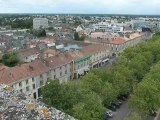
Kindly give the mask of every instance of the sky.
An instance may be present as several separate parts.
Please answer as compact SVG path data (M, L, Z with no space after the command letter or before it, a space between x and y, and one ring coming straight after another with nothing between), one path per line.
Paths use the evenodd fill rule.
M0 13L66 13L70 14L68 13L78 14L76 13L83 14L139 14L156 15L160 15L160 9L159 4L160 6L160 0L0 0Z

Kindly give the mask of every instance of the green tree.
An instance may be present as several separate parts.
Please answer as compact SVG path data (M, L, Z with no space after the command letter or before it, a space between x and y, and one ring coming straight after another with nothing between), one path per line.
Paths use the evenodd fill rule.
M106 107L110 106L109 105L117 100L118 92L114 87L112 84L112 83L107 82L103 84L105 85L102 86L102 90L100 94L101 97L103 101L103 105Z
M74 40L80 41L84 41L85 40L85 36L81 35L83 36L79 36L78 32L75 32L74 35Z
M74 34L74 38L75 40L79 40L80 38L78 32L75 32Z
M140 114L138 114L134 112L135 113L133 113L129 116L126 118L124 119L127 120L142 120L142 118L138 115Z
M17 53L7 53L3 55L2 58L2 63L5 65L9 67L13 67L17 65L19 62L19 60L16 54Z
M77 117L80 120L99 120L103 118L103 115L105 111L105 108L103 107L101 98L95 93L94 92L90 92L85 95L85 99L82 100L82 102L80 102L77 104L73 106L73 113L76 119ZM96 99L96 103L95 101Z
M37 37L45 37L46 35L46 31L43 29L36 30L32 29L31 28L30 33Z
M147 116L148 115L149 115L155 111L159 109L160 105L160 81L158 79L160 78L159 73L160 67L160 63L158 64L154 67L152 68L151 72L147 74L141 83L139 83L137 87L135 87L133 94L130 101L130 105L132 108L133 109L141 113L142 113Z
M53 104L55 108L62 110L63 106L62 99L63 101L62 97L63 99L63 91L62 87L59 82L58 80L53 80L55 81L51 80L53 81L49 81L49 84L47 84L43 87L42 88L42 95L44 99L43 100L44 102L51 106L53 106Z

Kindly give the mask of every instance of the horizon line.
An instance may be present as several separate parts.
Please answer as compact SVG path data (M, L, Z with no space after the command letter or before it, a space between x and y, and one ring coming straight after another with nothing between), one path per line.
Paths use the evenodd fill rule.
M112 13L114 14L110 13L20 13L16 12L18 13L14 12L16 13L0 13L0 15L3 14L3 15L6 14L27 14L25 15L30 14L58 14L62 15L60 14L65 15L63 14L68 15L66 14L71 15L136 15L139 16L137 15L142 16L160 16L160 14L131 14L133 13L129 14L127 14L123 13L125 14L121 13L123 14L117 13Z

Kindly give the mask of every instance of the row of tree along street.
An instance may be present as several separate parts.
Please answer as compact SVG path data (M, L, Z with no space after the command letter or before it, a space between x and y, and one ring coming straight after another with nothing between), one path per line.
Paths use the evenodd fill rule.
M48 84L42 88L42 94L44 102L71 115L80 120L99 120L103 119L106 110L111 104L115 102L120 98L125 95L131 94L130 106L133 110L141 115L146 116L151 114L152 112L157 110L160 106L160 75L158 74L160 70L160 62L158 62L160 59L160 36L154 36L151 41L141 43L135 47L129 48L124 51L120 56L118 62L114 63L110 68L104 71L98 70L94 70L85 76L81 78L78 82L74 81L69 82L60 84L58 80L52 81Z

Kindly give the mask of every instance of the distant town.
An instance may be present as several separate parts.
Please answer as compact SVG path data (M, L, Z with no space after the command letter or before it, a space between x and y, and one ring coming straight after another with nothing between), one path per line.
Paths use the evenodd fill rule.
M137 84L133 84L137 81L139 82L144 78L145 80L145 73L149 72L152 63L147 62L143 64L145 59L149 61L152 57L146 56L151 53L143 54L151 49L147 45L156 49L159 44L156 40L150 41L158 35L160 28L160 17L151 16L109 15L65 15L61 14L59 15L21 14L2 14L0 17L0 119L5 120L77 120L98 120L102 119L121 120L125 119L130 112L124 113L125 115L120 117L113 112L115 107L123 105L123 99L128 99L129 93L131 93ZM105 118L97 114L104 110L99 108L96 115L85 115L77 112L86 108L80 108L87 103L83 104L78 103L79 107L73 100L74 105L69 106L67 107L66 99L70 100L71 98L67 96L67 92L71 91L70 87L77 92L75 94L71 92L74 96L79 95L79 99L88 98L83 96L71 85L72 81L79 89L78 85L81 80L84 85L80 90L85 96L88 91L92 90L97 94L99 93L99 89L104 87L91 87L90 82L94 82L94 86L98 86L100 83L88 79L102 80L110 84L104 88L112 89L111 87L118 89L114 96L110 97L107 97L112 94L102 90L100 96L105 96L105 92L107 93L106 98L102 99L103 105L110 110L105 114ZM109 82L115 79L120 80L124 79L129 81L125 86L114 87L118 84L120 84ZM65 93L64 98L66 105L62 104L63 105L58 104L58 100L62 100L63 98L60 99L61 94L56 91L56 89L60 91L61 87L66 89L61 93ZM123 73L126 79L122 77L118 78L118 74L123 71L122 69L118 72L114 72L123 66L127 74ZM142 59L136 53L136 52L147 57L138 63L133 63L136 59ZM48 99L52 97L53 93L57 93L57 101ZM91 98L100 103L99 99L91 94ZM52 94L48 92L48 88L52 88ZM52 84L56 84L56 88L51 87ZM128 75L137 76L133 79ZM110 71L105 76L104 71ZM88 88L85 93L82 88ZM123 95L121 100L116 98ZM144 64L149 67L143 67ZM144 75L141 75L137 72L140 72ZM155 65L156 61L157 60L153 60ZM152 52L156 54L156 50ZM121 64L117 68L116 65ZM95 105L92 109L96 109ZM137 118L133 120L141 120ZM131 60L132 65L129 64ZM125 90L119 91L123 88ZM46 98L48 94L50 97ZM106 103L107 100L111 102ZM112 77L107 78L109 75ZM143 70L147 70L144 73ZM85 118L81 117L84 115ZM138 68L141 64L142 66ZM125 69L128 65L129 67ZM64 86L69 83L69 85Z

